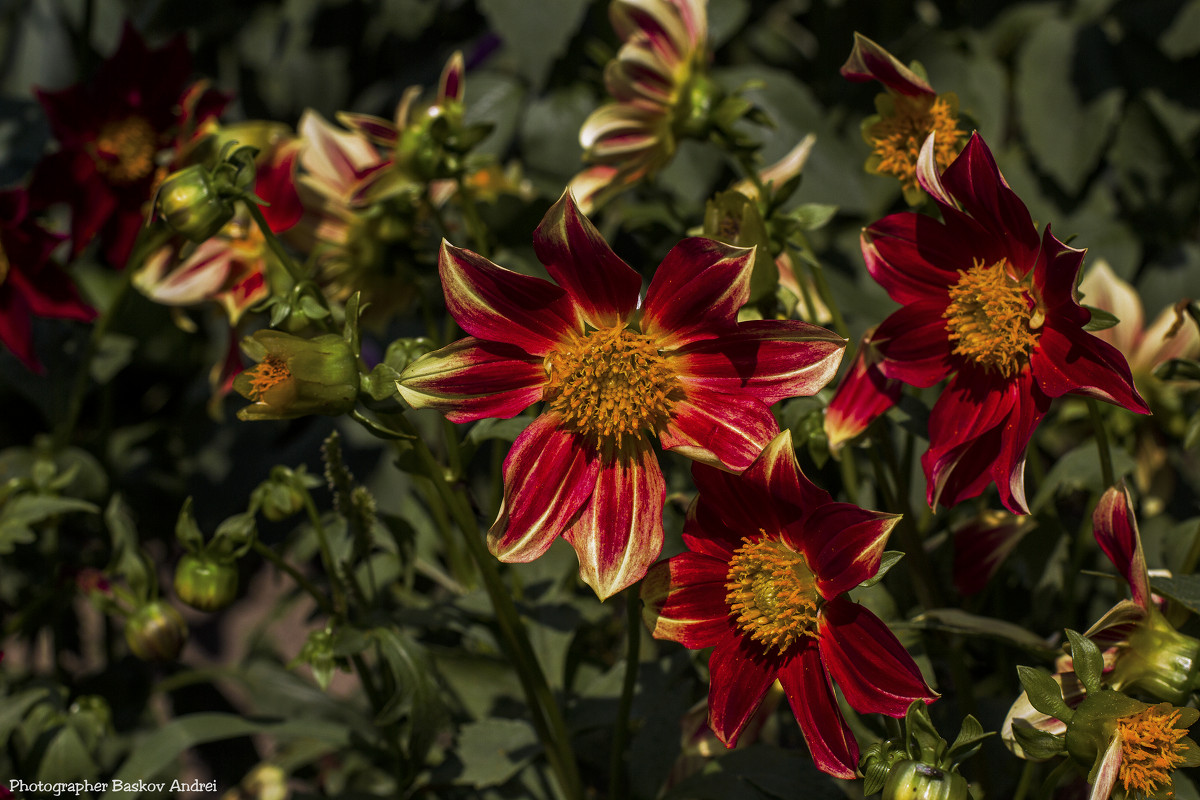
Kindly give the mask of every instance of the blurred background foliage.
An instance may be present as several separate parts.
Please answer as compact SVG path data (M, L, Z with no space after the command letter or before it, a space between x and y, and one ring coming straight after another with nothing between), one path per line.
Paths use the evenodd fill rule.
M375 643L397 681L395 714L372 720L343 683L327 695L287 663L301 654L302 640L273 641L262 632L289 616L302 631L312 609L279 605L272 581L248 584L268 613L188 617L194 634L183 664L162 671L124 656L111 664L91 651L97 629L109 655L120 632L82 613L66 592L72 569L105 565L122 510L104 507L116 493L135 511L137 536L162 565L164 582L178 553L172 532L183 499L191 495L202 531L245 509L246 495L279 463L322 474L321 443L336 425L323 417L278 424L234 424L209 417L207 371L222 346L178 328L167 310L139 297L108 338L91 377L96 386L79 443L54 468L80 482L68 494L81 499L55 542L0 555L0 603L9 637L29 637L28 661L45 671L0 710L0 739L12 736L0 765L33 756L47 776L193 774L235 787L263 758L335 796L391 793L415 778L381 775L377 765L398 759L377 733L401 725L413 770L429 747L442 759L416 783L427 796L551 797L511 669L500 659L484 594L457 585L442 604L428 574L402 576L398 565L452 561L423 502L427 488L381 453L361 430L344 429L346 466L376 498L379 520L362 546L343 528L339 547L358 552L400 587L397 638ZM730 89L754 82L748 94L774 120L774 128L747 125L770 164L811 131L818 140L792 203L835 205L838 213L812 237L855 337L894 307L863 268L857 239L862 226L904 206L896 182L863 172L867 149L858 131L880 87L846 82L838 73L859 30L906 62L921 61L935 90L953 93L993 149L1005 176L1039 222L1137 286L1149 316L1200 286L1200 0L1093 0L1034 2L995 0L711 0L709 8L715 79ZM271 119L293 125L309 107L331 119L342 109L389 117L406 86L434 87L448 56L460 49L466 58L466 119L495 125L480 150L519 164L534 188L534 199L488 210L498 263L537 273L529 235L580 165L579 126L606 97L601 74L618 46L603 0L0 0L0 186L21 182L46 149L50 133L32 89L69 86L114 49L127 18L154 44L183 31L194 54L195 71L235 97L225 119ZM555 547L546 559L511 569L521 609L553 688L562 694L585 773L602 773L623 667L615 657L622 614L578 591L570 549ZM646 275L686 230L699 227L706 199L738 176L708 143L686 141L656 182L614 199L595 219L617 252ZM0 478L21 473L63 410L66 385L87 332L42 320L36 328L47 376L31 376L11 358L0 358ZM677 648L659 648L646 639L634 716L641 724L630 749L630 796L656 797L680 751L678 721L703 693L702 666ZM813 772L793 725L784 724L777 741L724 756L720 772L676 786L670 797L792 797L805 784L811 798L844 796L836 784ZM1043 637L1055 633L1032 598L1063 575L1065 557L1052 539L1031 547L1006 584L1025 595L980 598L972 610L1001 607ZM979 715L993 731L1016 690L1012 649L977 645ZM1167 560L1196 511L1195 465L1166 516L1146 522L1147 552ZM472 488L494 508L496 467L523 420L473 428L481 465ZM313 554L312 534L286 523L263 523L261 538ZM112 285L95 265L82 264L77 275L91 297L102 298ZM1012 782L1003 751L989 744L988 768L1002 797ZM671 497L666 555L677 550L685 498ZM104 715L79 698L104 696L118 737L95 742ZM1061 477L1100 483L1082 455ZM440 303L433 252L419 290ZM902 618L912 598L870 597ZM813 401L795 401L782 415L798 426ZM668 473L668 491L687 489L684 462ZM355 653L355 642L339 641L324 668ZM1081 600L1076 628L1108 605ZM400 319L387 334L412 335L420 326ZM196 314L202 334L217 324Z

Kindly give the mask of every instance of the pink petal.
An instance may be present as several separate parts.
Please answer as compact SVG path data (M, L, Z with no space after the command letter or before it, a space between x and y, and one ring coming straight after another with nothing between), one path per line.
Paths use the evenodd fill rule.
M911 656L887 626L866 607L838 597L824 605L820 617L820 651L823 662L851 706L861 712L886 714L895 717L902 717L913 700L920 699L930 703L938 696L927 685Z
M749 298L749 282L753 264L753 250L735 247L709 239L689 238L683 240L671 250L656 271L647 291L642 318L643 331L657 340L661 349L678 348L695 341L731 334L738 329L737 312Z
M765 654L760 646L748 637L739 633L727 637L716 645L709 659L709 725L726 746L732 748L776 677L783 659Z
M1076 393L1106 401L1139 413L1149 413L1149 408L1134 387L1130 370L1124 356L1111 345L1084 331L1070 328L1060 329L1049 318L1038 340L1037 346L1031 355L1031 366L1039 388L1049 397L1057 397L1067 393Z
M552 414L542 414L517 438L504 463L504 501L499 514L488 533L488 547L495 556L504 562L527 562L538 558L571 524L575 516L585 505L595 489L600 470L600 462L596 454L582 444L578 436L562 430L558 419Z
M534 251L553 279L564 288L584 320L595 328L612 327L626 320L636 307L642 278L614 253L594 226L579 210L569 192L565 192L548 211L534 233Z
M1120 321L1114 326L1094 333L1095 336L1111 344L1128 358L1133 354L1144 326L1144 313L1140 297L1131 285L1120 278L1105 261L1101 260L1093 264L1080 282L1078 287L1084 301L1090 306L1112 312Z
M1136 519L1132 510L1132 501L1123 480L1116 486L1109 487L1102 496L1093 514L1094 535L1098 544L1129 584L1134 602L1145 610L1151 607L1151 592L1146 563Z
M515 345L533 356L545 356L568 332L583 332L570 299L563 290L546 281L504 269L471 251L455 247L443 241L439 269L448 310L465 332L482 339Z
M835 375L845 349L845 340L823 328L800 321L763 320L740 323L732 334L690 343L669 357L677 372L687 376L689 383L726 393L748 393L769 405L785 398L813 395L827 384Z
M779 677L815 763L823 771L838 778L855 779L859 755L858 745L839 709L827 671L817 646L808 646L787 661L780 672Z
M852 52L840 70L840 74L847 79L859 82L873 80L877 80L890 90L906 96L933 95L934 91L927 81L921 78L884 48L868 38L856 32Z
M588 168L577 174L571 181L568 188L569 193L577 199L578 207L582 213L587 214L592 212L598 205L601 199L609 193L605 190L611 190L618 172L617 168L605 165L597 165Z
M572 526L563 534L576 550L580 565L580 577L591 587L602 601L640 580L661 553L663 538L662 515L665 494L665 483L653 448L647 442L631 453L622 452L603 462L590 500Z
M699 649L717 645L722 639L736 634L735 624L729 614L729 608L725 599L728 561L698 553L684 552L651 567L642 583L641 596L644 603L643 618L655 638L675 641L690 649Z
M877 368L884 377L920 387L931 386L946 378L954 368L951 344L942 314L946 306L942 300L928 300L911 303L895 311L878 326L873 337L875 348L881 358Z
M715 392L696 386L686 386L687 398L677 402L666 428L659 436L663 449L675 450L688 457L709 465L740 472L750 465L766 445L778 432L778 426L769 408L756 398Z
M881 558L889 536L900 516L863 509L853 504L831 502L820 506L807 515L799 525L785 529L784 538L794 549L805 553L818 579L818 587L825 598L833 598L874 576L879 570Z
M434 408L444 413L451 422L464 423L486 418L511 418L540 399L546 378L541 359L531 358L519 349L505 344L467 337L409 363L396 382L401 396L411 408Z
M1122 739L1119 733L1115 733L1109 743L1105 751L1095 775L1093 784L1087 800L1109 800L1116 785L1122 762Z

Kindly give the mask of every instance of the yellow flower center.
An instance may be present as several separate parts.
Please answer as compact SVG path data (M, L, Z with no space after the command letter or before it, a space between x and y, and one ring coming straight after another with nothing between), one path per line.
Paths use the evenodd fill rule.
M1005 377L1011 377L1021 370L1037 340L1036 327L1039 323L1029 301L1029 294L1021 284L1009 274L1006 259L987 266L977 260L971 270L959 271L960 279L949 291L950 302L943 315L950 340L955 343L954 353L968 358L986 369L996 371Z
M1118 734L1121 740L1121 762L1118 777L1127 792L1137 792L1139 796L1153 796L1159 787L1171 784L1170 772L1185 761L1181 740L1187 735L1187 729L1176 727L1181 711L1175 707L1165 711L1156 706L1150 706L1135 714L1117 721Z
M655 432L667 423L676 400L683 395L677 375L650 337L619 325L592 331L562 344L546 357L546 367L549 377L543 396L567 428L590 438L597 446L614 445L619 449L624 438L641 439L646 431Z
M140 116L135 115L108 122L101 128L94 145L94 157L98 171L108 180L115 185L128 185L143 179L154 170L158 136L148 121Z
M917 187L916 169L919 153L930 132L936 132L935 145L936 162L940 173L955 159L965 135L959 130L956 117L951 114L949 103L940 96L931 98L927 95L911 96L892 94L894 113L883 117L871 127L868 132L879 160L878 173L896 177L907 191Z
M736 615L738 626L767 649L774 647L782 654L803 637L817 638L817 615L821 602L815 576L803 555L792 550L779 540L765 536L752 541L746 540L731 559L727 576L726 599L731 615Z
M268 354L261 362L247 371L249 378L251 395L250 399L278 406L276 395L282 390L286 393L295 394L292 385L292 373L284 360L273 354ZM271 398L264 397L269 393L273 394Z

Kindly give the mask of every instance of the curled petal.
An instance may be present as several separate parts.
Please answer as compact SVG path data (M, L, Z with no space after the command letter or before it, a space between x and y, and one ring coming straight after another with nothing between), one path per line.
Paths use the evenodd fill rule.
M455 51L445 65L440 77L437 97L439 105L444 105L449 100L462 102L465 92L465 83L464 79L465 67L462 51Z
M439 269L448 310L462 328L470 334L481 339L512 344L535 356L545 356L568 332L582 330L570 299L563 290L546 281L507 270L468 250L457 248L443 241L439 263Z
M823 328L803 322L765 320L740 323L734 333L713 339L698 341L681 348L670 357L678 373L686 375L690 383L725 393L749 393L769 405L785 398L813 395L827 384L837 372L845 346L845 340Z
M1149 414L1149 408L1134 387L1130 369L1123 355L1111 345L1078 328L1058 328L1048 323L1039 338L1037 347L1031 355L1031 365L1040 389L1050 397L1057 397L1069 392L1082 394L1121 406L1137 413Z
M824 664L851 706L860 712L881 713L901 718L913 700L920 699L930 704L938 695L926 683L913 659L887 626L869 610L863 606L838 597L824 606L820 619L820 651Z
M642 317L643 332L656 339L661 349L678 348L695 341L730 335L738 330L737 313L749 297L750 278L754 261L754 249L736 247L713 240L695 237L683 240L672 249L658 268L647 290Z
M564 536L574 547L579 558L581 578L591 587L602 601L640 580L661 552L663 539L662 512L665 495L665 483L654 450L644 443L631 453L619 453L610 462L602 463L591 499Z
M738 634L727 637L716 646L709 659L709 724L720 740L728 747L733 747L779 672L780 659L765 655L760 647L747 636Z
M824 421L824 428L831 452L836 453L848 442L866 430L872 422L896 404L900 398L903 384L899 381L887 378L879 369L880 357L871 340L872 330L861 341L854 363L839 384L827 409Z
M780 672L779 677L815 763L823 771L838 778L855 779L859 756L858 745L842 715L833 692L833 688L817 647L809 646L787 662Z
M451 422L464 423L490 417L511 418L541 398L546 373L540 359L531 358L518 348L505 344L468 337L421 357L407 366L397 381L397 387L403 400L412 408L434 408L444 413Z
M883 47L859 33L855 32L852 52L840 70L840 74L849 80L859 82L877 80L890 90L906 96L931 95L935 94L933 88L923 79L897 59Z
M625 320L636 306L642 278L614 253L594 226L581 212L568 191L550 208L534 233L534 251L553 279L565 290L584 320L596 328L611 327Z
M642 583L641 596L644 603L643 619L655 638L675 641L690 649L700 649L716 645L735 630L725 598L729 562L702 553L685 552L652 566Z
M1094 534L1097 542L1108 557L1129 583L1134 602L1145 610L1151 608L1151 592L1146 562L1135 517L1132 510L1132 501L1123 480L1116 486L1109 487L1102 496L1093 514Z
M569 525L594 492L600 469L599 457L581 444L579 437L561 429L559 420L551 414L542 414L518 437L504 462L504 501L499 514L488 533L488 547L495 556L504 562L526 562L538 558Z

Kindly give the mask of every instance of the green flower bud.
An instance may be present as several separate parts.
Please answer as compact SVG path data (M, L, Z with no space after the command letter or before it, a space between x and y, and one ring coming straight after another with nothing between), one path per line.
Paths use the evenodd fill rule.
M181 558L177 565L174 578L174 587L179 599L188 605L199 610L209 612L218 610L230 604L236 596L238 585L238 572L234 564L196 554L188 553Z
M882 793L882 800L968 800L968 784L964 776L955 772L940 769L920 761L900 761L892 767Z
M171 605L161 600L155 600L139 608L126 622L125 635L127 643L135 656L144 661L171 661L177 658L188 636L188 627L180 612Z
M261 330L243 341L243 350L260 363L237 376L233 386L238 393L255 403L238 411L238 418L244 420L287 419L313 414L336 416L354 409L359 389L360 379L356 355L343 337L332 334L306 339L275 330Z
M1130 636L1127 648L1121 653L1110 681L1113 685L1142 691L1154 697L1176 705L1183 705L1200 682L1200 641L1178 631L1156 610L1151 609L1145 624L1139 625Z
M207 169L198 164L187 167L172 174L163 181L156 195L156 212L170 228L194 242L202 242L213 236L234 217L234 204L228 197L222 197L214 186Z

